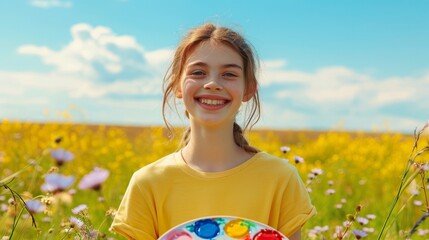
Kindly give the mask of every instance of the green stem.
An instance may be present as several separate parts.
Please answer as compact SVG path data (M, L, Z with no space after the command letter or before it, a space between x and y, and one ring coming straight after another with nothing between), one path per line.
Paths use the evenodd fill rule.
M380 240L383 234L389 220L402 192L403 192L404 184L404 183L409 172L410 168L413 163L411 159L410 159L402 176L398 190L390 209L386 218L384 222L381 230L377 238L377 240Z
M418 147L418 143L420 138L420 136L425 130L425 129L429 127L429 122L422 126L424 127L417 132L417 128L415 129L414 134L414 143L410 154L408 160L407 164L402 176L398 190L387 216L384 222L381 230L377 238L377 240L381 239L386 228L388 222L397 203L406 186L408 186L416 176L420 172L418 171L417 171L406 181L406 179L411 167L414 163L416 158L417 157L425 151L429 150L429 147L427 146L422 149L415 154L414 154L416 151ZM404 185L405 180L406 182Z
M12 239L12 237L17 226L23 212L24 208L21 208L20 213L18 214L19 215L14 217L14 221L11 233L9 237L9 239Z

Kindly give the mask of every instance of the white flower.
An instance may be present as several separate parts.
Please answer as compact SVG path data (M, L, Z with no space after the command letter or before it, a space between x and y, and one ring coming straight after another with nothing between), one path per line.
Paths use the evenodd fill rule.
M347 228L351 226L352 224L352 222L350 221L344 221L343 224L343 226Z
M315 175L315 176L320 175L323 173L323 170L318 168L315 168L310 171Z
M340 209L344 206L341 204L335 204L335 207L336 209Z
M290 151L290 147L286 146L282 146L281 148L280 146L280 150L285 154L289 152Z
M89 208L88 207L86 204L81 204L76 207L72 209L72 213L77 214L78 214L83 211Z
M325 192L326 195L332 195L336 192L335 189L327 189Z
M75 228L80 229L84 226L84 222L81 220L75 217L72 216L68 219L70 220L71 228Z
M294 156L294 159L296 164L301 163L305 162L304 161L304 158L303 158L299 156Z
M422 167L422 168L424 171L428 171L429 169L429 164L426 162Z
M413 201L413 202L415 206L422 206L423 205L422 201L416 200Z
M429 230L427 229L417 229L419 237L420 236L424 236L428 234L429 232Z
M409 191L411 195L415 196L419 195L420 191L416 189L410 189Z
M319 232L325 232L329 230L329 226L326 225L322 227L318 226L317 226L313 229L315 229Z
M367 218L361 217L357 217L356 220L359 224L364 225L368 224L369 220Z

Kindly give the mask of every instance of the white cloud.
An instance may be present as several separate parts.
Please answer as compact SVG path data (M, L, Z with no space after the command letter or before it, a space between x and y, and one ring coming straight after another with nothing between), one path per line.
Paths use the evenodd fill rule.
M173 50L167 49L159 49L153 52L147 51L138 43L134 37L126 35L118 35L109 28L102 26L94 27L85 23L80 23L71 27L71 34L72 38L70 43L63 48L57 51L44 46L27 45L21 46L17 51L22 54L39 56L45 64L53 66L55 71L67 74L72 74L92 81L107 82L111 82L120 79L121 81L138 77L145 75L158 75L161 69L165 70Z
M277 126L278 123L288 126L310 126L324 128L329 128L343 120L348 129L378 130L376 129L390 130L394 129L402 131L413 129L424 117L429 118L425 110L429 101L428 87L429 79L429 74L421 76L397 76L378 78L366 73L362 73L343 66L331 66L321 68L314 72L307 72L290 70L279 59L263 65L261 87L262 92L270 91L273 101L270 105L271 111L267 111L269 123ZM386 122L390 122L390 126L386 126ZM311 118L315 122L308 122Z
M348 68L347 67L328 67L322 68L313 73L293 71L276 67L272 68L265 68L264 78L261 84L263 88L277 83L275 95L278 99L294 98L295 101L304 102L321 105L326 104L332 104L336 102L349 103L359 101L367 106L378 107L389 104L402 101L417 101L427 99L426 94L422 90L427 86L428 76L418 77L391 77L382 79L378 79L366 74L359 73ZM293 83L298 83L298 86L292 86Z
M72 91L76 89L81 85L85 83L85 80L71 76L66 75L53 72L49 73L22 72L12 72L0 71L0 84L1 88L11 88L15 90L11 92L18 92L23 94L28 92L40 90L47 92L59 92ZM11 93L5 91L5 94Z
M54 50L45 46L25 45L18 48L18 52L24 55L36 55L46 64L54 67L53 72L46 74L30 73L16 75L17 81L24 81L29 84L59 88L67 88L67 94L74 98L81 98L85 97L98 98L111 94L122 95L160 95L163 77L173 54L173 50L165 48L152 51L146 51L143 46L138 43L134 37L126 35L118 35L108 28L103 26L94 27L84 22L71 27L71 41L66 46L59 50ZM53 75L57 80L47 83L46 77L52 80Z
M284 107L272 102L262 102L261 107L262 111L260 120L255 127L260 128L275 128L282 129L295 128L299 128L303 129L312 127L311 120L306 113L297 111L290 109Z
M286 65L286 61L275 59L277 60L265 60L261 61L260 84L262 86L268 86L272 84L281 83L299 83L303 82L308 81L311 76L309 74L302 72L290 70L283 70Z
M137 95L144 96L160 96L162 95L160 79L156 78L157 79L141 79L122 81L116 81L112 83L97 84L95 83L87 82L81 85L76 91L72 92L70 96L74 98L83 98L87 97L92 98L100 98L104 97L109 94L118 95L127 95L128 97Z
M72 7L72 1L60 0L31 0L30 3L32 6L42 8L50 8L57 7L68 8Z
M146 52L144 53L146 58L147 59L149 64L154 67L158 66L162 66L166 64L164 63L168 63L171 62L174 52L173 50L169 49L161 49L150 52Z
M82 22L71 27L71 41L62 48L57 50L44 46L38 46L30 44L19 47L18 52L23 55L33 55L39 57L44 63L53 67L50 72L16 72L0 71L0 117L32 119L43 120L45 112L67 111L69 104L74 104L86 115L76 120L93 121L119 122L136 123L140 120L144 123L153 123L162 119L160 112L162 97L162 81L166 70L173 54L173 50L165 48L148 51L132 36L115 34L111 29L101 26L93 27ZM149 116L148 112L156 113ZM55 120L58 115L54 115Z
M165 48L148 51L133 36L117 34L107 27L80 23L71 27L71 40L60 49L54 49L30 44L19 47L17 51L23 55L33 55L38 57L46 64L53 67L50 72L14 72L0 71L0 117L17 116L32 119L43 119L43 116L36 116L47 109L51 111L64 110L71 104L77 105L86 115L81 120L124 123L155 123L162 124L161 108L162 92L162 80L175 52L171 49ZM429 83L429 74L417 77L395 77L379 78L342 66L327 66L312 72L297 71L289 68L285 59L261 61L261 79L262 113L261 122L255 127L296 128L331 128L344 120L346 128L368 130L381 128L390 120L393 129L406 130L415 127L422 117L413 117L414 112L402 113L404 109L392 110L392 104L400 104L408 110L417 107L424 110L428 100L427 87ZM187 121L169 112L169 117L175 123L182 124ZM391 108L384 112L380 110L387 106ZM183 106L179 106L179 113L183 112Z

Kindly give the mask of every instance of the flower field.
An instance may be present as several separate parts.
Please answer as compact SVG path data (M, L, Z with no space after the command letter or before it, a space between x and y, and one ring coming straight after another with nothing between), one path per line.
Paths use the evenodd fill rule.
M147 127L93 126L64 123L60 124L50 123L42 124L3 121L0 125L0 239L125 239L109 230L112 218L133 172L139 168L177 149L180 136L169 141L166 137L163 127ZM424 221L428 213L427 186L428 154L424 147L428 145L428 135L424 133L420 136L419 144L413 149L415 139L411 128L409 135L390 133L355 133L334 131L326 132L254 130L247 136L252 144L262 150L283 158L296 166L308 188L313 202L319 212L303 228L303 239L407 239L429 239L429 222Z

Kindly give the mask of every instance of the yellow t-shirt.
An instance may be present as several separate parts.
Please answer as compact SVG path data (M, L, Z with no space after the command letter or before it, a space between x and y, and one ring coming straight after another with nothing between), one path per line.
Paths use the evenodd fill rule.
M198 171L189 167L182 158L180 152L175 152L136 171L133 175L112 224L112 229L130 239L152 240L157 238L167 231L176 226L194 219L213 216L234 216L252 220L266 224L278 230L288 237L305 224L309 218L316 213L305 187L295 167L283 159L271 155L265 152L259 152L250 159L238 166L223 172L209 173Z

